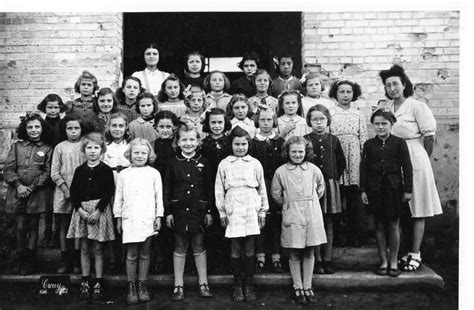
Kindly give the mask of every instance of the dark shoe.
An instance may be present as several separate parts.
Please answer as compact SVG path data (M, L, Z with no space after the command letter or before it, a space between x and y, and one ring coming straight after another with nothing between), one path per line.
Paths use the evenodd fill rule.
M138 281L137 290L138 296L138 300L141 302L147 302L151 300L150 294L144 281Z
M199 296L205 298L209 298L213 296L211 292L207 283L204 283L199 285Z
M258 273L262 273L264 271L264 267L265 263L263 261L259 261L259 259L256 264L256 272Z
M376 274L382 276L384 276L388 274L388 267L378 267L375 271Z
M315 264L314 273L317 274L325 274L325 271L323 267L323 263L320 261L316 261Z
M388 275L391 277L398 277L401 273L401 271L399 269L395 268L389 268L388 271Z
M170 295L170 299L176 301L180 301L184 300L184 291L183 286L174 286L172 294Z
M305 295L304 297L303 289L294 289L293 298L295 301L296 302L301 304L305 304L306 302Z
M276 261L272 263L273 267L273 271L276 273L285 273L285 271L282 266L280 261Z
M100 280L98 279L97 279L93 287L92 296L92 300L95 301L103 301L104 298L103 293L103 285L102 285Z
M325 275L326 274L334 274L335 272L333 265L331 261L323 261L322 263Z
M138 296L136 284L133 282L128 282L127 300L127 304L129 305L133 304L137 304L139 300L138 301Z
M91 297L90 292L90 287L89 280L83 280L80 285L79 298L83 301L89 301Z
M244 289L244 293L245 301L249 302L253 302L256 301L256 296L255 292L254 287L253 285L245 285Z
M71 261L70 252L65 251L61 251L61 258L59 268L57 269L57 273L59 274L63 274L70 273L72 268L71 267Z
M233 289L232 297L231 298L233 302L242 302L245 300L242 289L242 286L238 285L236 286L234 286Z
M308 289L303 289L306 301L308 304L312 304L316 303L316 298L314 293L312 289L312 288Z

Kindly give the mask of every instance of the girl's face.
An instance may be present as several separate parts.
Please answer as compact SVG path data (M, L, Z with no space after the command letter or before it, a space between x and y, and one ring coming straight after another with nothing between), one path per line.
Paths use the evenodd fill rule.
M382 116L375 116L373 121L373 125L375 130L378 137L382 139L385 139L389 137L391 131L392 125L389 120L388 120Z
M257 69L257 65L255 60L246 60L243 65L243 70L244 74L248 77L250 77L255 73Z
M131 162L133 166L137 167L141 167L145 166L148 160L149 148L145 145L134 145L131 150Z
M99 110L103 113L109 113L112 111L113 107L113 95L111 94L107 94L100 96L98 99L98 106Z
M144 98L140 100L139 105L139 109L141 116L146 118L152 116L154 108L153 101L151 98Z
M298 143L294 143L289 146L288 154L289 152L289 157L292 163L297 164L299 164L303 162L305 157L306 151L306 147L304 144Z
M327 128L328 120L324 113L320 111L312 111L310 118L310 120L311 126L314 132L318 134L323 134L325 133Z
M210 115L209 120L209 126L211 131L213 135L218 136L223 134L225 127L225 117L223 114L219 114L217 115Z
M38 120L30 120L26 125L26 132L29 140L34 141L38 141L40 140L43 129L40 121Z
M126 98L133 101L134 100L136 99L140 91L140 85L137 81L129 79L125 84L123 91L125 95Z
M182 153L187 156L192 156L195 154L199 141L198 137L197 136L197 132L193 130L189 131L182 131L180 132L180 136L177 142L177 146L181 149Z
M298 104L297 94L291 94L289 95L284 96L282 105L284 113L289 116L293 116L297 114L299 102Z
M238 101L236 102L235 102L232 108L233 113L234 117L238 119L239 120L243 120L247 117L248 111L248 106L246 102L242 101Z
M86 96L92 96L94 88L94 84L92 79L82 79L79 85L79 90L81 95Z
M405 86L402 82L399 76L391 76L386 79L385 84L385 89L390 98L393 99L404 98L403 91L404 93Z
M259 127L260 131L260 133L265 134L269 134L272 132L273 128L274 121L273 117L274 113L273 111L265 110L261 110L258 120Z
M157 49L151 48L147 48L144 53L144 59L147 66L156 67L159 61L159 53Z
M202 93L197 93L193 94L189 101L189 107L192 112L198 113L202 110L204 102L204 99Z
M340 84L342 85L338 86L337 93L337 97L338 103L345 106L350 105L351 102L353 98L353 90L351 85L345 84Z
M88 141L88 142L84 149L84 152L88 161L92 162L96 162L100 160L100 158L102 151L101 145L100 145L93 141Z
M66 129L66 135L69 142L76 142L80 139L81 135L81 127L79 121L75 120L67 121L65 131Z
M210 80L210 88L212 91L219 92L224 90L225 81L223 75L219 73L215 73L211 75Z
M187 60L188 71L191 73L197 74L200 73L203 64L202 63L201 58L197 55L190 55Z
M249 143L246 137L235 137L232 141L232 148L234 156L238 157L242 157L246 155L247 155L249 144Z
M281 75L285 77L287 77L291 76L293 69L293 62L292 58L288 57L282 57L279 63L279 70Z
M45 109L46 116L49 118L57 118L59 115L60 111L60 107L58 101L50 101L52 102L47 102Z
M165 87L165 92L170 100L174 100L178 99L180 91L180 85L178 81L167 80Z
M125 120L123 118L120 117L111 119L109 129L111 135L115 142L121 142L123 139L127 128L127 124Z
M268 90L270 83L270 78L268 74L261 74L257 76L256 75L255 83L257 91L258 92L262 93L266 93Z
M161 139L171 139L173 136L173 130L174 126L171 119L165 119L167 118L163 119L160 119L158 123L155 127Z
M318 78L314 78L307 81L306 88L307 96L315 98L320 96L321 95L322 87L321 80Z

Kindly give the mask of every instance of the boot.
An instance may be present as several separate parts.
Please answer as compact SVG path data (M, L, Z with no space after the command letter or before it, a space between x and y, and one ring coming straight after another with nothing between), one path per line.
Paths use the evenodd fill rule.
M80 286L80 292L79 296L80 300L85 301L89 301L91 296L90 293L90 277L82 277L82 280Z
M68 251L61 251L61 258L59 268L57 269L57 273L59 274L63 274L70 273L71 271L71 253Z
M144 281L138 281L137 289L138 299L141 302L147 302L151 300L149 292L146 285Z
M71 255L72 257L73 272L76 274L82 273L81 272L81 254L80 250L71 250L73 251Z
M127 300L127 304L131 305L132 304L137 304L138 302L137 288L135 283L133 282L129 282L128 285Z
M92 300L95 301L101 301L104 299L103 292L103 279L96 279L96 280L93 287L92 294Z
M30 275L36 272L36 266L37 262L36 251L31 249L27 249L26 252L26 256L24 260L24 264L21 269L20 274L21 275Z

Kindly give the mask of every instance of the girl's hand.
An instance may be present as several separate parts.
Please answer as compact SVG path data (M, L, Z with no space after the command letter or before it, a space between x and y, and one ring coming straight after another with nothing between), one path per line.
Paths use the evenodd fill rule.
M88 220L90 216L90 214L82 208L79 208L77 212L78 212L80 216L83 220L88 221Z
M227 217L221 217L220 220L222 227L225 228L228 226L229 222Z
M174 218L172 214L171 214L167 216L166 219L166 223L167 227L172 228L174 227Z
M259 224L259 228L262 229L265 227L266 222L266 218L261 216L259 216L258 219Z
M156 217L154 223L154 229L155 231L159 231L161 228L161 217Z
M98 221L100 216L100 212L99 210L95 210L89 217L88 219L88 223L92 225L96 224Z
M66 200L69 200L70 196L70 192L68 187L64 182L60 187L60 188L63 192L64 196Z
M406 191L403 195L402 202L406 202L410 201L412 197L412 193L406 193Z
M121 218L117 218L117 231L121 236L123 232L122 227L122 220Z
M287 124L282 130L281 134L284 136L286 136L292 131L296 128L296 124L293 122L291 121L287 123Z
M212 225L213 221L213 218L211 214L206 214L204 220L204 227L206 228Z
M32 192L30 188L24 185L20 184L17 188L17 193L19 198L24 198L28 197L31 193Z
M368 197L366 192L361 192L361 198L362 202L366 205L368 205L369 201L368 202Z

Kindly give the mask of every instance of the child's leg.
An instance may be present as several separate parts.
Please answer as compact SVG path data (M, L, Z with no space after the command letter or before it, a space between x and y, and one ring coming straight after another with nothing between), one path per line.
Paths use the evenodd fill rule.
M242 245L244 238L231 238L231 256L230 260L232 272L234 277L234 285L236 286L240 286L242 285L241 270L241 260L240 258L242 249Z
M199 232L192 235L191 240L192 249L193 249L195 263L198 275L198 281L199 285L208 283L207 274L207 254L205 249L204 240L205 235L204 232Z
M27 216L24 214L18 214L17 219L17 234L16 232L17 240L17 248L18 252L22 252L25 251L27 244L28 221Z
M31 215L28 215L29 219L28 240L28 249L32 250L36 250L37 248L38 240L38 236L39 224L40 214L35 214Z
M253 279L255 272L255 242L256 236L251 235L253 236L249 236L245 237L245 282L246 286L252 286L253 284Z
M128 282L136 283L137 273L137 269L138 247L138 243L128 243L127 246L126 268Z
M291 249L290 252L289 264L291 276L292 276L293 284L293 288L296 289L302 289L303 287L301 269L301 252L303 252L299 249Z
M312 288L312 278L314 267L314 247L307 247L304 249L303 258L303 289L307 290L308 289Z
M103 250L103 242L95 241L93 241L93 252L95 259L95 268L96 278L103 278L103 267L104 263Z
M397 269L397 260L400 242L399 219L394 219L396 220L389 220L387 223L387 230L389 247L390 251L389 264L389 268L396 269Z
M280 254L281 226L282 218L281 214L272 214L270 217L270 222L268 223L269 225L271 238L272 252L272 263L276 262L280 262L281 255Z
M183 277L186 259L186 255L189 243L188 236L183 234L175 233L175 245L174 256L173 260L174 268L175 286L183 286L184 284Z
M150 250L153 237L148 237L144 242L139 245L139 252L138 281L146 281L148 276L150 263Z
M331 261L332 259L333 236L333 221L334 215L332 214L326 214L324 217L324 225L326 234L327 242L327 243L322 246L323 252L323 261Z
M81 271L81 240L78 238L74 238L74 244L73 265L73 269L74 273L80 273Z
M89 240L86 238L82 238L80 239L81 251L81 262L82 276L85 277L90 277L90 257Z
M376 230L376 239L378 251L379 252L380 262L379 268L387 268L388 266L387 253L387 246L386 241L385 228L384 221L381 219L376 218L375 222Z
M67 241L66 237L67 233L70 223L71 218L71 214L57 214L57 215L59 219L59 234L60 248L62 252L66 251L68 247L67 246Z

